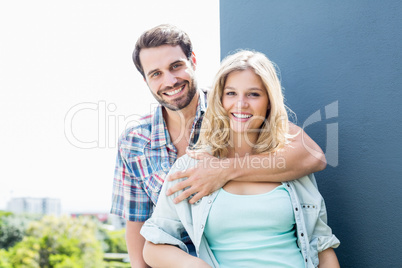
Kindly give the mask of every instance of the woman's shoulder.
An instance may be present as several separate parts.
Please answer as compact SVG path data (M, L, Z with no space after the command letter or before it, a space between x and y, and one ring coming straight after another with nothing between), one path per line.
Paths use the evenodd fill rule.
M169 175L170 175L176 172L184 171L196 165L198 161L197 159L192 158L186 154L177 159L171 168L168 174ZM162 187L160 194L164 196L166 191L178 183L187 179L187 177L182 177L184 178L176 179L171 181L169 180L165 180ZM182 189L167 197L169 199L173 199L181 194L184 190ZM178 204L186 204L189 202L181 202Z
M169 174L180 171L183 171L195 166L197 163L199 161L193 158L192 158L186 154L177 159L173 165L169 172Z

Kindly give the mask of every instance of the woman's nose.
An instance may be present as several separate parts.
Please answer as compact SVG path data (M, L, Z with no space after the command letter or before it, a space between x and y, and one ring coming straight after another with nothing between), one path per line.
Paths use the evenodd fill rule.
M240 108L244 108L248 107L248 103L246 99L243 97L239 97L239 99L237 101L237 107Z

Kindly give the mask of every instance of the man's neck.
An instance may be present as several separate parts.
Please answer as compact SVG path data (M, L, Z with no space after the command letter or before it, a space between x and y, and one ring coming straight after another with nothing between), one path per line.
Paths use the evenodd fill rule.
M165 120L171 140L178 152L178 158L185 153L185 150L189 144L191 131L194 119L196 115L197 106L198 106L199 93L197 92L193 99L188 106L182 109L177 111L173 111L165 108L163 108L163 116Z

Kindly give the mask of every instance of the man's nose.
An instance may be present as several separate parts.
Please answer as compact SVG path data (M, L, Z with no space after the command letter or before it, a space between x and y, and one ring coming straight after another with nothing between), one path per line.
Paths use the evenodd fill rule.
M164 78L164 87L173 87L177 82L178 81L176 77L173 73L169 72L166 72Z

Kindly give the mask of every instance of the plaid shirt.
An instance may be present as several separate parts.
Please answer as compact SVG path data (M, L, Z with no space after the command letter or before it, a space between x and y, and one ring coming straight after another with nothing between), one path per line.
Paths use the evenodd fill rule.
M177 151L170 138L162 113L162 107L160 104L156 109L154 113L141 118L139 124L126 130L119 139L118 153L116 163L115 174L113 188L111 213L124 218L127 220L141 222L145 221L150 217L157 202L160 191L166 175L177 158ZM198 138L202 120L206 107L206 95L199 89L199 99L195 118L192 127L190 146L194 144Z

